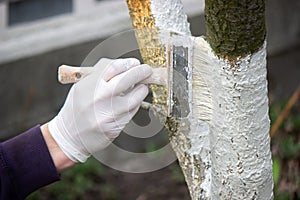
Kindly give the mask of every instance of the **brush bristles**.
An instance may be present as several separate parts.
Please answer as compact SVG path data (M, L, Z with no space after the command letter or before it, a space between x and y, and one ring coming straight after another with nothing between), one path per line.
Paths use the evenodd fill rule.
M211 93L208 82L206 77L210 76L210 68L215 65L214 61L211 57L210 53L203 47L204 43L205 42L203 38L196 38L194 43L193 52L193 71L192 75L193 79L192 81L193 87L192 103L193 117L205 121L210 121L212 113L212 100Z

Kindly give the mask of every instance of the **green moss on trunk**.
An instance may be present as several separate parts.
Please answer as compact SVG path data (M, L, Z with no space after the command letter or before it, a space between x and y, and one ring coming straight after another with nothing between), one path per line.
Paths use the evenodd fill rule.
M248 54L254 53L256 51L261 47L265 39L266 32L265 23L265 0L205 0L205 11L207 36L207 40L217 55L223 58L226 58L230 60L234 60L238 57L242 57Z

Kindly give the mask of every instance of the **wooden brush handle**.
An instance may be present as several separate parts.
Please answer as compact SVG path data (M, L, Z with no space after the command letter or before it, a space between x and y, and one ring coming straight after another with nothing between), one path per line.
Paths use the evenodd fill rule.
M58 79L60 83L64 84L75 83L79 81L83 78L87 76L94 71L94 67L74 67L65 65L61 65L58 70ZM148 78L142 81L141 82L141 83L146 84L151 84L167 86L167 78L168 77L167 72L167 68L153 68L153 74Z

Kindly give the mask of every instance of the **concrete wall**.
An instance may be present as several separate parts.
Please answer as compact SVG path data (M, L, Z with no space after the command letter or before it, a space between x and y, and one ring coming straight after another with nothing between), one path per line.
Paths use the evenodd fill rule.
M28 128L29 127L39 123L44 123L57 113L65 98L69 87L62 85L57 82L57 66L63 63L78 65L80 65L85 56L94 46L95 42L92 42L69 47L24 59L0 65L0 77L1 85L0 94L1 98L0 105L0 137L4 138L11 134L15 134Z
M270 97L270 102L276 102L288 99L296 89L300 83L300 0L288 0L284 1L280 0L266 0L267 4L266 10L267 22L268 54L268 71L269 83Z
M299 45L300 43L300 0L284 0L286 1L278 0L266 0L266 12L267 24L268 48L269 54L273 54L278 53L282 51Z

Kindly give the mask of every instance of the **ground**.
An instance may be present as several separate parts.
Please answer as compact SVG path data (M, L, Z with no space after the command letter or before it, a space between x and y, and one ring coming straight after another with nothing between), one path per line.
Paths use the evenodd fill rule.
M187 187L185 183L179 167L176 162L165 168L154 172L141 174L133 174L121 172L111 169L100 164L95 159L90 159L87 163L79 165L63 174L63 181L55 183L40 190L29 197L28 200L33 200L37 199L42 200L54 199L69 200L79 199L82 200L117 200L121 199L128 200L155 200L165 199L172 200L179 200L190 199Z

